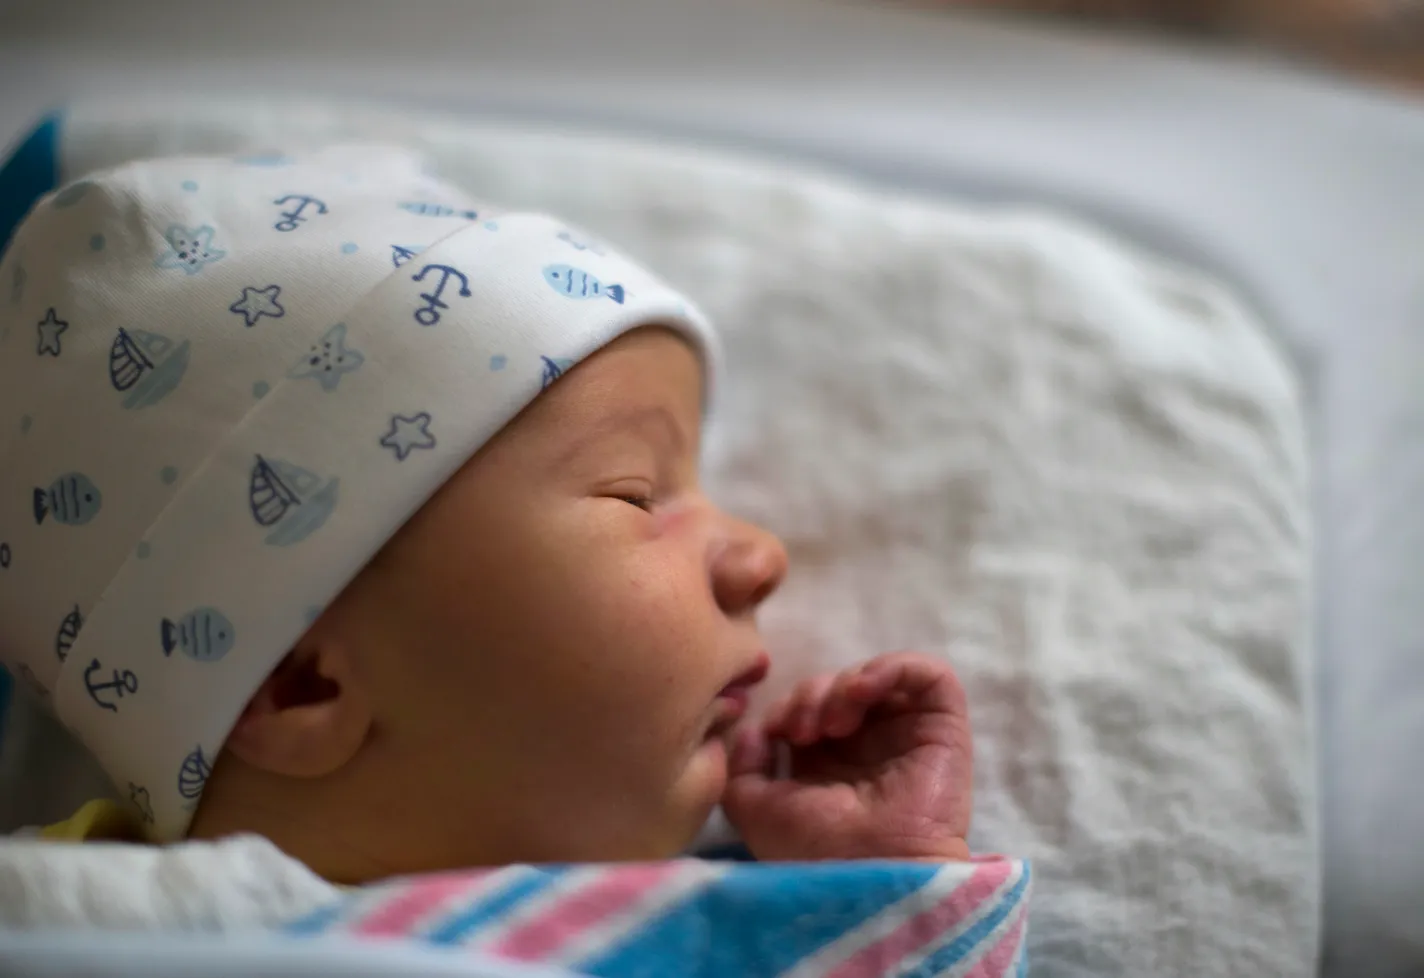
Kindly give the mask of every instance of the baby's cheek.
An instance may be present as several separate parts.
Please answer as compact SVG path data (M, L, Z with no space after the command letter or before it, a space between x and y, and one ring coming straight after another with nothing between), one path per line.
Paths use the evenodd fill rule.
M699 510L692 502L685 500L672 500L657 507L653 514L653 532L656 537L673 538L688 535L693 530Z

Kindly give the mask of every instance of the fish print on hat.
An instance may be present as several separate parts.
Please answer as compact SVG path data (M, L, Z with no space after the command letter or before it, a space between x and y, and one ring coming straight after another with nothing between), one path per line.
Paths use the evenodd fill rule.
M439 218L444 217L457 217L470 221L476 221L479 215L477 211L472 209L458 209L445 205L422 202L405 202L397 205L403 210L416 215Z
M178 343L158 334L141 330L129 331L119 327L118 334L111 347L109 362L110 382L116 391L128 393L122 403L125 409L134 410L156 405L174 391L181 382L189 364L190 342L186 339Z
M623 286L615 284L604 284L596 277L587 272L567 264L550 264L543 269L543 274L546 281L553 289L571 298L580 300L606 297L622 305L625 300L625 291Z
M190 612L175 621L165 618L160 625L160 635L164 656L171 656L176 649L197 662L214 662L223 658L236 644L236 629L223 613L211 607L201 607Z
M36 524L43 524L48 517L52 517L54 522L69 526L83 526L96 517L102 508L102 495L96 485L82 473L70 473L57 478L46 488L35 488L33 495L33 510Z

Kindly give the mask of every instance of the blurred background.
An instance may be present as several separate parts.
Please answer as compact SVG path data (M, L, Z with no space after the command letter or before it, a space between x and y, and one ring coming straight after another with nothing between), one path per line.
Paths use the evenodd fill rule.
M1413 87L1424 85L1424 4L1416 0L918 0L917 6L975 8L1000 14L1045 18L1062 23L1092 24L1140 32L1168 33L1203 43L1246 49L1367 77L1387 85Z
M1311 627L1318 685L1326 961L1330 978L1424 975L1424 853L1417 841L1422 710L1419 486L1424 485L1422 442L1424 256L1424 0L85 0L0 0L0 134L8 141L65 99L103 95L146 108L156 97L268 96L257 119L281 120L290 95L335 96L526 122L586 127L779 153L898 190L1062 206L1159 253L1211 272L1240 291L1291 349L1312 397L1320 605Z

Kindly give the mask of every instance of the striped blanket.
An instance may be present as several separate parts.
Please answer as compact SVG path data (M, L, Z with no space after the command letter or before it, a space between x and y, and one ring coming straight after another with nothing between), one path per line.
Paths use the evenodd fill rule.
M683 860L659 863L553 867L520 866L415 877L358 889L286 928L299 936L343 934L368 939L414 939L444 945L457 945L515 960L555 964L586 976L679 976L691 978L867 978L883 976L942 976L994 978L1027 974L1024 947L1031 873L1025 862L988 857L977 862L941 865L882 862L770 864Z

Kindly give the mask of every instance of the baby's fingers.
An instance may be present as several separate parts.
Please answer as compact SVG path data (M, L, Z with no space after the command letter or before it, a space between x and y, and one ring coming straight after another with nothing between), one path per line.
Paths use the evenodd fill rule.
M769 735L780 737L797 746L805 746L821 738L819 719L822 705L834 681L835 676L823 676L805 680L797 686L790 696L781 723L773 728L769 723L767 728Z
M879 704L891 710L964 715L967 711L964 691L953 671L945 661L918 653L891 653L875 658L863 668L879 690L877 697Z
M867 711L882 695L881 684L862 667L843 672L837 676L825 700L820 720L820 727L825 736L833 738L847 737L859 729Z

